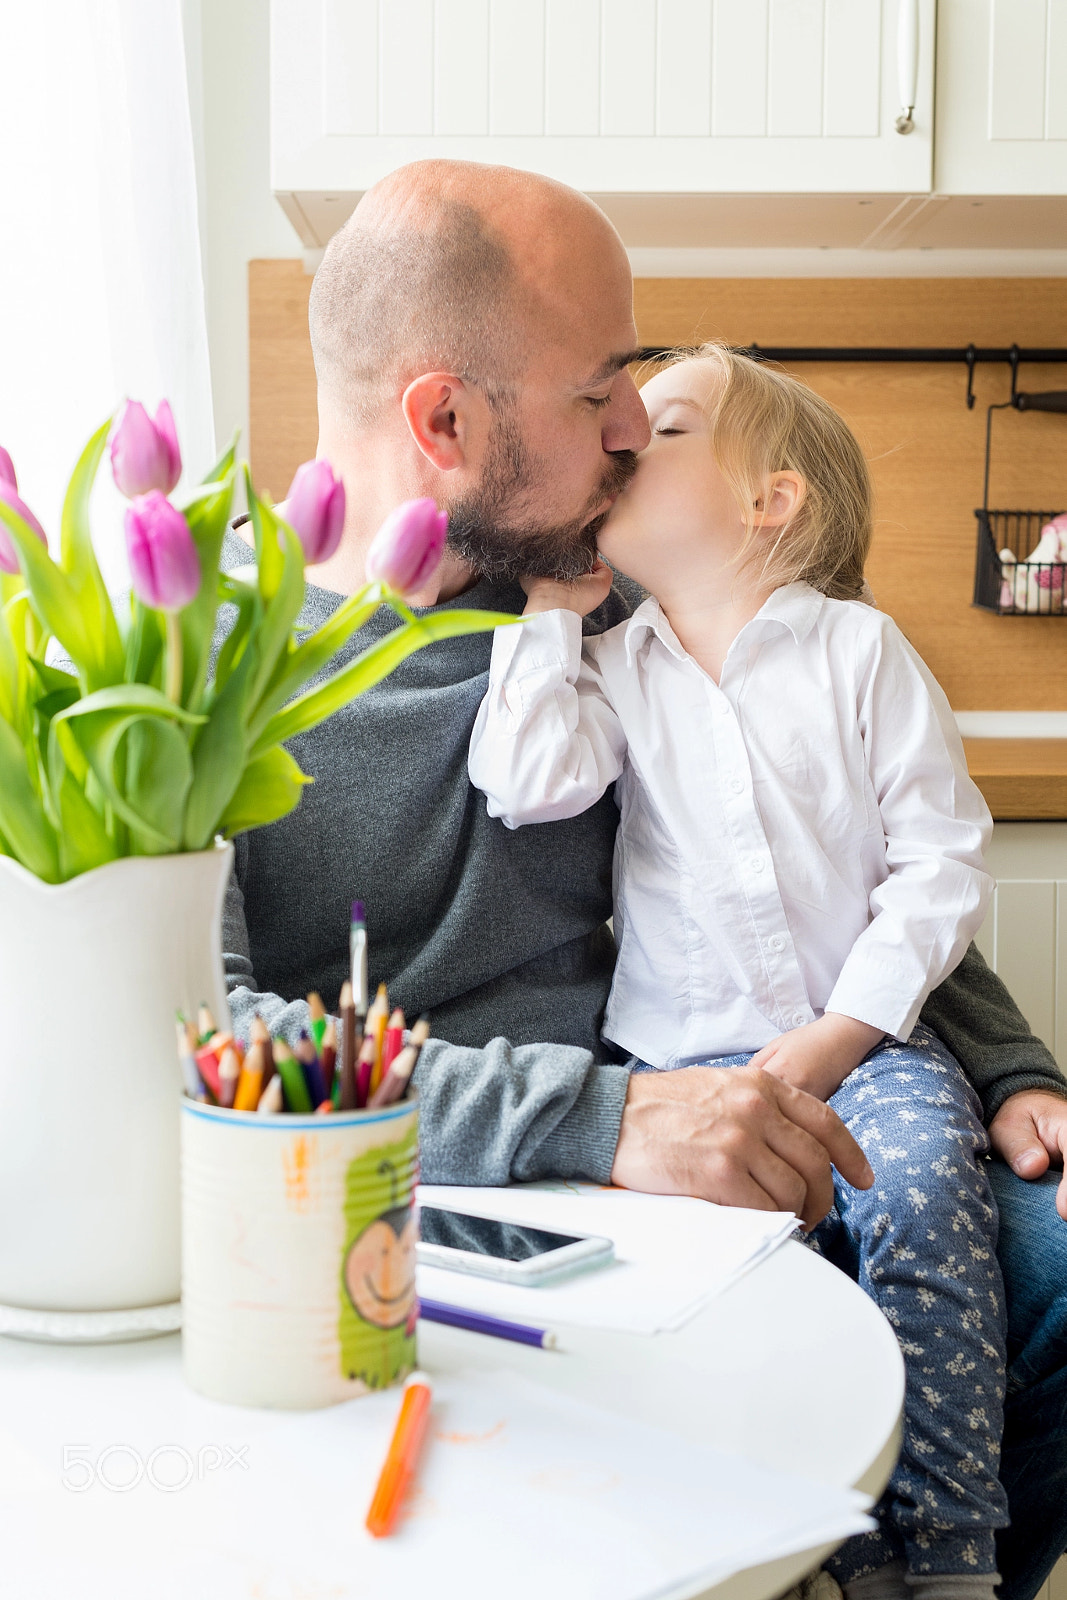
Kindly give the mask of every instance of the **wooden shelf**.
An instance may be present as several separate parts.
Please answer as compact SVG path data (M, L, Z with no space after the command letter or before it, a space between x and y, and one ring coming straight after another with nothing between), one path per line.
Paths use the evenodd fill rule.
M970 774L983 794L995 820L1067 820L1067 739L966 739L964 743Z

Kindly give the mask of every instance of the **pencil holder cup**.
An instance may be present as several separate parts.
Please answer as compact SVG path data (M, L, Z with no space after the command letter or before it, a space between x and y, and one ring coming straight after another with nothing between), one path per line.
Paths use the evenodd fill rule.
M182 1102L182 1276L184 1369L190 1386L213 1399L238 1404L297 1409L321 1407L401 1382L415 1365L415 1185L417 1181L417 1103L414 1097L380 1109L321 1116L245 1114L189 1101Z

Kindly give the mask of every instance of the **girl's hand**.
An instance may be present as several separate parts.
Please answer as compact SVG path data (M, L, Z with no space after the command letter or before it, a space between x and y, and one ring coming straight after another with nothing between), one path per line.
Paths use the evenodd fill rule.
M851 1072L885 1036L881 1030L841 1014L826 1012L822 1018L779 1036L755 1055L750 1064L824 1101L829 1100Z
M572 582L560 582L552 579L540 578L522 579L522 586L529 598L523 615L563 609L583 617L598 608L608 596L613 579L612 569L598 559L590 573Z

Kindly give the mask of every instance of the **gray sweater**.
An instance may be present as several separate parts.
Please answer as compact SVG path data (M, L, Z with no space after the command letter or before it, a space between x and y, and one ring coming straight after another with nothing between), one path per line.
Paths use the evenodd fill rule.
M362 898L367 909L371 983L388 982L391 1002L411 1016L429 1010L434 1034L418 1064L423 1175L427 1181L491 1184L548 1176L610 1178L629 1070L612 1059L599 1034L615 956L610 931L612 858L617 812L610 793L578 819L511 830L487 815L485 799L468 784L467 751L475 714L486 690L492 635L478 634L435 643L411 657L386 680L288 747L313 782L290 817L237 837L235 866L224 913L225 964L235 1030L247 1039L254 1012L293 1042L307 1022L306 993L315 988L334 1012L347 970L350 901ZM1001 984L972 949L957 972L932 996L922 1014L957 1054L980 1091L988 1117L1018 1088L1045 1087L1067 1095L1067 1086L1048 1051L1032 1035ZM519 613L526 599L519 587L481 582L449 605ZM640 592L620 585L586 622L587 632L610 627L629 613ZM340 595L308 585L301 625L316 627L340 604ZM397 624L383 609L349 642L339 659L348 660ZM223 561L231 569L249 562L249 546L230 534Z

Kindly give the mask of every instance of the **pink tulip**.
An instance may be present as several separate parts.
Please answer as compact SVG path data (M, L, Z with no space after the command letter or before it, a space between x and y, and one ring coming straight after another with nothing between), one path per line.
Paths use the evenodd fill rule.
M282 508L286 519L298 536L308 564L314 565L325 561L336 552L342 535L346 502L343 482L335 476L329 463L321 458L303 464L297 469Z
M7 450L0 446L0 482L6 482L13 488L17 488L17 480L12 460Z
M146 606L169 612L179 611L198 594L201 578L199 557L186 521L159 490L153 490L143 497L136 499L125 513L125 532L133 586L138 597Z
M39 522L19 496L15 486L14 471L7 453L0 447L0 499L10 506L47 547L47 537ZM0 521L0 570L16 575L20 569L15 547L4 524ZM10 467L10 477L3 475Z
M439 511L433 499L426 498L403 503L390 513L372 541L366 560L366 575L369 580L379 582L401 595L416 592L422 588L437 568L444 550L448 520L446 512Z
M168 401L159 404L154 422L139 402L127 401L120 419L112 434L110 450L114 480L121 493L131 500L155 490L169 494L180 479L182 464L173 416Z

